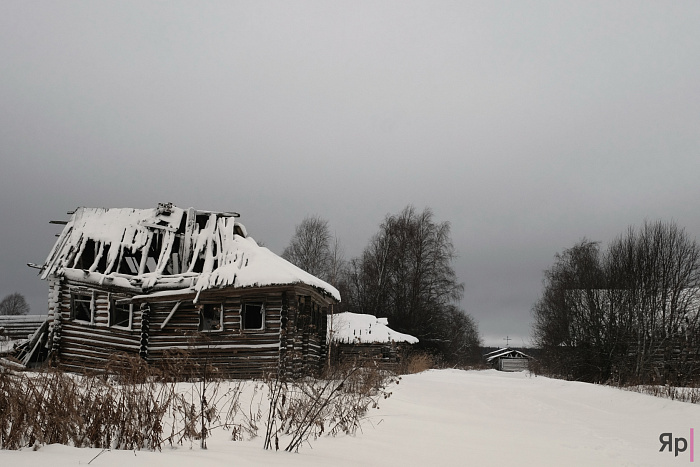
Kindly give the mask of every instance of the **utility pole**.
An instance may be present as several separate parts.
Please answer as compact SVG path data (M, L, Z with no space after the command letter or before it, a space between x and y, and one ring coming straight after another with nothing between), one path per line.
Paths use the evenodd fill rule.
M507 346L505 347L509 348L509 341L513 339L508 338L510 337L508 335L507 337L502 340L506 340L507 344Z

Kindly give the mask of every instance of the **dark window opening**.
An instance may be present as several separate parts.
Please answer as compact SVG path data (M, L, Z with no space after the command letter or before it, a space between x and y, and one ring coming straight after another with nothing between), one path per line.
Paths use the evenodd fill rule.
M73 293L71 296L71 319L79 321L92 322L93 310L93 299L92 294L86 293Z
M110 326L115 326L127 328L131 328L133 311L133 305L127 302L118 302L114 300L110 300Z
M242 322L244 330L259 330L263 329L264 319L264 308L262 303L244 303L242 311Z
M199 331L207 332L214 331L219 331L223 329L223 319L222 308L220 305L210 304L201 305L200 312Z

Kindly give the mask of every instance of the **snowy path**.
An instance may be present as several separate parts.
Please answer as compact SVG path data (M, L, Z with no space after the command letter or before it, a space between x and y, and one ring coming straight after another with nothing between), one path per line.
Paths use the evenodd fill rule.
M405 376L399 385L394 387L393 396L382 403L380 409L370 412L371 422L355 437L324 438L302 448L299 454L264 452L261 438L248 442L229 442L224 432L216 432L207 451L187 447L164 449L162 453L142 452L105 452L92 462L92 466L120 467L157 466L243 466L252 465L297 466L428 466L435 465L510 466L608 466L637 465L661 466L684 465L689 463L690 448L677 457L667 452L660 453L659 434L666 432L689 439L689 428L700 427L700 406L666 400L605 387L530 376L524 373L502 373L491 370L483 371L434 370L417 375ZM77 449L55 445L42 447L39 451L0 452L0 465L13 467L43 465L55 467L87 463L100 452L94 449Z

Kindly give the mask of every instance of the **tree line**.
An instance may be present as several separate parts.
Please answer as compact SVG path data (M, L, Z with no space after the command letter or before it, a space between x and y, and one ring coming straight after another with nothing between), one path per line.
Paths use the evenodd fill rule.
M285 259L335 286L341 292L342 302L336 310L368 314L387 318L392 329L418 337L420 341L418 348L431 352L450 364L465 364L477 361L480 357L481 339L474 319L457 306L463 295L464 285L458 281L451 263L456 255L451 238L449 222L437 222L429 207L419 212L412 206L406 206L399 214L388 214L359 257L346 260L338 239L330 234L328 221L317 216L307 217L297 226L289 245L282 254Z
M700 378L700 324L698 307L700 303L700 246L676 223L646 222L639 229L631 227L602 251L599 244L585 239L555 256L555 263L545 272L542 295L533 307L533 335L536 345L542 349L541 364L546 371L563 377L591 382L688 384Z

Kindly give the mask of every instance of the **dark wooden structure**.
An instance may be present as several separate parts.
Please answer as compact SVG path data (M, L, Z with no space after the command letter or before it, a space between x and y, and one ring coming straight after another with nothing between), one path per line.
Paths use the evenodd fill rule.
M500 371L515 372L528 370L530 361L532 357L518 350L507 347L496 350L485 355L486 362L496 369Z
M206 367L225 377L254 378L269 375L296 377L318 373L326 359L326 315L330 306L340 300L337 290L256 244L236 218L237 214L179 209L171 205L159 205L158 209L101 209L79 208L71 217L44 265L42 277L50 283L48 344L51 359L57 366L71 371L102 370L112 355L119 353L137 355L154 365L168 364L177 357L194 372Z
M411 349L411 345L417 343L418 339L413 336L397 332L388 327L388 322L386 318L377 318L372 315L347 312L328 317L329 339L330 344L331 360L338 364L351 364L361 366L375 364L381 369L394 371L398 370Z
M29 339L41 326L47 319L47 315L9 315L7 316L0 316L0 339L12 340L16 341Z

